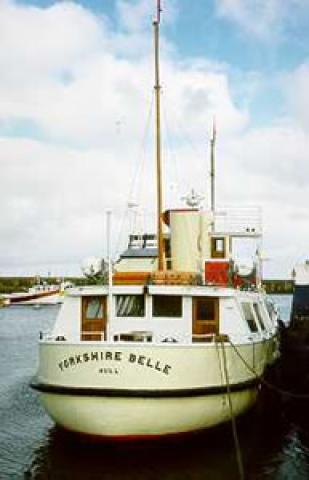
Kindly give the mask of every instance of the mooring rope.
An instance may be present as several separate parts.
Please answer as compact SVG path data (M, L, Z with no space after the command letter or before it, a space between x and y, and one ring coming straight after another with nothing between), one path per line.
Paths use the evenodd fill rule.
M216 341L215 343L216 347L217 356L218 358L218 362L220 370L221 384L224 385L224 374L222 362L222 355L220 355L220 350L221 342Z
M221 344L223 361L223 366L224 370L227 395L229 405L231 420L232 429L235 448L236 458L239 472L239 476L240 480L244 480L245 478L242 458L240 445L238 437L236 423L231 397L231 392L228 372L226 355L225 348L224 340L220 340Z
M223 365L219 354L219 363L221 375L221 380L223 380L222 369L223 367L226 387L226 396L227 396L230 413L233 437L235 448L236 457L240 480L244 480L245 476L241 451L237 430L236 422L231 396L231 390L226 357L225 342L227 341L248 370L263 384L267 387L284 396L289 396L298 399L309 399L309 394L298 394L278 387L265 379L248 363L234 343L228 338L223 338L219 336L216 340L216 345L221 344ZM254 366L255 364L255 350L254 352Z
M259 374L257 372L253 367L251 367L239 351L239 349L233 343L229 338L228 341L231 346L240 359L249 371L263 384L267 387L275 391L279 394L283 396L285 396L297 399L307 399L309 398L309 394L305 394L292 392L278 387L270 382L266 380Z

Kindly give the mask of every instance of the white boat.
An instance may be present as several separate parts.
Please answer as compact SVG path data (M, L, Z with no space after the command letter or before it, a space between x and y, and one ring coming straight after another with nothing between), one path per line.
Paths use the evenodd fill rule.
M233 259L233 240L239 238L260 241L262 230L259 209L234 209L219 211L214 208L214 188L210 210L202 210L191 197L187 208L162 212L160 124L160 94L158 48L160 13L159 9L154 23L156 63L157 142L156 146L158 170L157 201L158 206L156 235L131 235L128 248L114 265L114 272L109 271L108 284L71 289L66 296L53 329L49 334L42 335L39 344L39 367L32 385L39 393L45 409L58 425L68 430L82 434L114 439L149 438L190 432L215 426L245 412L255 402L261 377L278 356L278 314L261 287L259 254L251 271L242 272Z
M32 286L25 292L15 292L10 294L6 294L5 297L7 305L16 305L14 304L23 305L50 304L62 303L63 299L63 289L61 285L49 285L46 283L41 283Z

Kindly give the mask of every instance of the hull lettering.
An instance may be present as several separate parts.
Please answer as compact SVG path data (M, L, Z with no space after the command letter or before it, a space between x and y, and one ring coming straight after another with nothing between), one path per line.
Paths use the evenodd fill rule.
M155 370L155 371L165 375L169 375L172 368L171 365L165 364L160 360L130 352L125 356L124 352L118 351L113 352L113 351L92 351L76 354L62 360L58 364L58 368L62 371L79 366L87 363L100 362L108 363L113 362L121 362L125 361L131 364L135 364L139 366ZM120 373L114 366L110 367L107 365L99 369L99 373Z

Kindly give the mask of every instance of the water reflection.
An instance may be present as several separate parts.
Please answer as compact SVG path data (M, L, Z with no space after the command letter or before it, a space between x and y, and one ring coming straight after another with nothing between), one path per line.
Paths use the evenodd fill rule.
M239 479L230 424L209 432L181 439L162 442L149 442L137 444L115 444L107 443L101 444L89 443L73 435L54 427L49 430L45 443L34 452L33 461L26 474L26 478L39 480L86 479L140 480L145 479L179 480L190 479L233 480ZM307 433L303 432L284 420L279 409L266 411L259 406L238 421L238 431L242 452L244 468L248 479L298 479L307 478L309 462L307 446L308 442ZM293 476L298 471L298 477Z
M36 393L29 389L30 378L35 371L37 363L37 339L39 330L45 330L52 324L57 311L51 307L34 312L26 308L18 307L0 312L0 425L0 478L6 480L20 479L37 480L103 480L158 480L226 480L239 479L230 424L203 435L177 441L154 444L149 443L133 446L83 443L74 436L66 434L55 428L41 406ZM243 418L237 420L237 428L241 447L246 480L309 480L309 417L308 398L301 401L275 394L260 397L255 409ZM289 303L285 297L281 301L283 307ZM285 385L282 378L284 389L291 389L291 385Z
M190 439L159 442L149 442L131 445L117 444L89 444L56 428L52 428L49 432L46 443L35 451L33 462L25 477L38 480L49 479L107 479L120 480L133 479L137 480L144 479L194 479L204 478L217 479L228 478L232 480L238 478L230 430L226 428L210 434L197 435Z

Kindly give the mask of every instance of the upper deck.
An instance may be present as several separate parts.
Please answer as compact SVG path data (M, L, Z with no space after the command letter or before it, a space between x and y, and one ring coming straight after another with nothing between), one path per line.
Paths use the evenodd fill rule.
M136 342L193 344L211 342L220 334L236 341L251 342L254 335L257 341L262 341L276 331L275 312L271 312L265 301L265 295L261 293L242 291L231 288L175 285L150 285L146 287L139 285L120 285L112 287L102 286L80 287L68 291L49 341L84 342L94 341L115 342Z
M127 250L123 252L114 266L115 271L114 284L167 284L215 285L223 287L231 287L252 288L260 286L259 272L261 271L257 245L253 250L254 254L249 269L245 267L246 275L242 274L235 262L234 240L253 240L257 243L262 235L262 220L261 209L254 207L235 207L220 209L215 212L205 211L196 208L186 209L169 210L164 213L164 220L166 228L164 235L164 270L158 271L156 235L131 235Z

